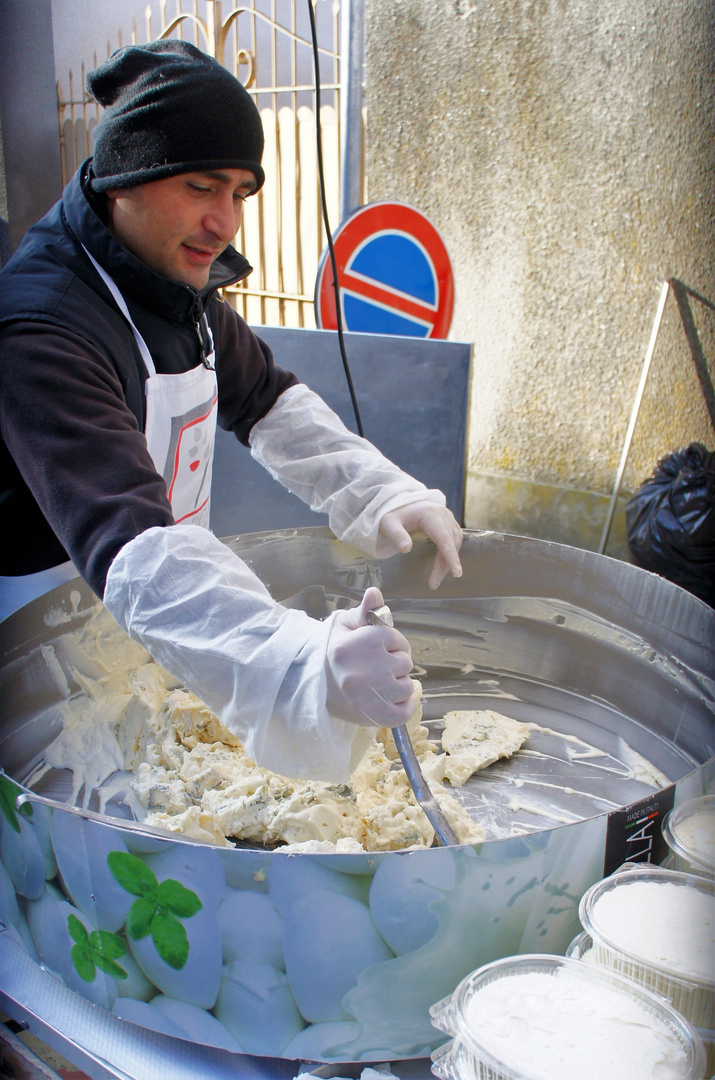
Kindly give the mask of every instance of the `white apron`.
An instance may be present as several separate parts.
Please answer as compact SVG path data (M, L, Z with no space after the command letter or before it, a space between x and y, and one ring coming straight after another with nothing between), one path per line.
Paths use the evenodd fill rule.
M214 365L215 354L211 332L205 315L201 318L212 349L204 363L187 372L176 374L158 374L146 343L131 319L126 303L116 284L85 248L86 253L130 325L147 371L145 435L149 452L157 470L163 477L176 522L186 522L209 528L210 496L217 413L217 380ZM0 620L33 599L77 576L77 570L70 561L35 574L0 578Z

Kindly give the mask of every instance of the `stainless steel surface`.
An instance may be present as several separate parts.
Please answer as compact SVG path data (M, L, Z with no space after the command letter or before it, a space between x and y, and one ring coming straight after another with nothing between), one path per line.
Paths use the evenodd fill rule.
M172 879L201 896L205 911L195 916L189 962L199 961L176 989L160 990L158 972L150 973L151 990L189 1003L196 984L209 978L209 945L216 988L230 966L242 927L259 939L266 922L217 917L220 905L260 903L272 919L284 918L282 952L272 977L296 1019L289 1035L278 1029L273 999L246 1033L264 1039L263 1055L334 1063L423 1058L442 1041L429 1020L429 1006L450 992L468 972L500 956L534 952L562 953L578 931L578 899L602 875L610 811L636 803L666 784L675 785L675 805L715 789L715 612L690 594L654 575L593 553L514 536L468 532L462 549L463 579L445 581L436 594L427 587L434 548L418 540L410 554L377 562L338 542L323 528L238 536L229 542L282 602L321 619L334 609L356 605L370 584L380 588L411 648L423 688L423 715L436 742L447 710L488 707L533 725L526 747L454 791L488 832L485 843L416 851L317 855L212 846L150 831L126 818L131 811L117 796L98 814L107 790L78 792L88 810L70 811L64 803L72 789L72 768L50 770L38 780L32 818L13 831L0 812L0 863L19 883L0 897L9 907L15 940L32 943L43 904L60 906L66 936L68 910L81 914L118 895L106 852L121 850L146 881ZM78 580L29 605L0 625L0 764L20 782L35 775L71 711L89 703L71 641L88 622L96 597ZM98 981L84 986L75 976L68 953L52 982L72 1001L95 992L95 1015L109 1018L116 986L103 1005ZM117 918L110 931L140 956L124 916L135 896L121 886ZM74 836L81 856L69 869L79 878L75 897L68 897L67 875L45 860L73 853ZM232 1021L211 996L203 1008L207 1025ZM192 1037L196 1044L213 1046L210 1033ZM136 1001L136 1015L148 1016L146 998ZM30 891L27 870L42 878Z
M399 725L391 729L402 764L414 795L433 828L437 839L442 846L457 845L459 841L423 775L419 762L414 751L406 725ZM395 623L388 605L368 611L366 618L369 624L393 627Z
M464 576L457 581L448 578L436 593L427 588L431 545L417 541L412 554L376 563L334 540L327 529L299 529L235 537L230 546L250 563L278 600L323 619L334 608L358 603L367 585L379 586L410 644L423 687L423 717L438 742L442 718L449 709L494 709L519 721L537 724L524 750L476 775L454 793L486 829L488 840L502 840L520 831L540 832L628 805L654 789L639 766L642 757L672 781L684 778L713 758L715 699L715 612L691 595L655 575L593 553L521 537L467 532L462 551ZM26 607L0 625L0 685L6 710L0 722L0 766L23 783L42 765L44 749L62 729L62 695L43 657L84 620L95 597L79 579ZM37 793L63 802L72 790L72 772L50 769L35 786ZM113 798L106 811L127 818L128 808ZM85 792L84 805L97 811L101 801ZM65 612L60 623L46 619L48 609ZM73 682L69 692L81 695L80 684Z

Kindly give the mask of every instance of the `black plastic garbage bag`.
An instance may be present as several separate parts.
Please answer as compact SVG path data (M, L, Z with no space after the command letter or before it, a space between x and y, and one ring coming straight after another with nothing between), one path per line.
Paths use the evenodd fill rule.
M625 508L628 544L633 562L676 583L715 608L715 452L709 452L701 443L693 443L686 448L661 459L652 475L628 501Z

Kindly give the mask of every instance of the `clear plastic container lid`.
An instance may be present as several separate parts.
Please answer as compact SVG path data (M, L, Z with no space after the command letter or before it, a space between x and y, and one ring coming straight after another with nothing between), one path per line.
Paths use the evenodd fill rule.
M669 812L663 823L662 830L664 838L675 858L674 868L715 878L715 795L706 795L681 804Z
M581 931L571 942L567 948L565 956L579 960L587 964L596 964L595 952L591 938L586 931ZM695 1029L703 1043L706 1057L706 1065L705 1076L709 1078L715 1078L715 1030L696 1026Z
M646 864L631 864L593 885L582 897L579 906L580 922L591 938L596 949L607 949L653 972L683 981L700 988L715 989L713 918L715 914L715 881L698 876ZM705 910L710 917L703 923L693 921L691 905L697 905L698 912Z
M570 958L540 954L504 958L486 965L464 978L452 995L435 1004L430 1011L434 1026L453 1037L453 1041L433 1054L434 1072L444 1080L552 1080L567 1075L571 1078L609 1075L606 1054L639 1053L638 1066L644 1061L643 1046L657 1042L659 1063L664 1046L672 1056L672 1070L652 1074L675 1077L679 1080L703 1080L705 1064L704 1047L695 1029L662 998L608 970ZM549 1012L551 1001L533 995L534 985L530 986L531 1001L538 1001L548 1013L548 1024L541 1026L523 1007L526 980L516 981L517 977L535 975L551 977L561 976L561 991L569 997L569 1016L561 1016L557 1010ZM491 1023L480 1022L472 1006L478 994L497 981L506 979L514 983L502 997L510 1006ZM585 1049L583 1020L587 1026L597 998L602 1009L602 1029ZM540 1059L528 1058L528 1034L546 1030L553 1046L540 1043ZM618 1026L622 1042L610 1039L610 1027ZM599 1062L596 1044L603 1049L604 1062ZM629 1015L638 1018L625 1033ZM633 1032L645 1042L637 1047ZM582 1053L583 1057L574 1063L573 1057ZM538 990L547 985L542 978ZM622 1067L630 1068L627 1059Z
M565 957L580 960L586 963L594 963L593 954L593 943L590 937L586 931L582 931L570 943L565 952Z

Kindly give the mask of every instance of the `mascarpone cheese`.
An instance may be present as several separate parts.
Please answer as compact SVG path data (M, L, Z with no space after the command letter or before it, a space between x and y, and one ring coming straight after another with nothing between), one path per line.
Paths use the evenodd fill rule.
M73 800L87 805L93 793L111 787L115 799L119 774L128 773L126 801L147 824L223 846L230 839L265 845L341 844L358 844L362 850L379 851L432 846L434 830L414 798L390 731L379 728L360 764L346 784L335 784L288 779L257 766L213 712L154 662L144 648L127 637L100 604L81 627L60 637L47 660L56 679L64 680L63 671L72 674L63 686L63 731L46 752L44 766L32 778L33 783L51 766L73 772ZM447 714L441 752L421 722L420 683L415 683L417 707L407 728L426 779L462 844L484 842L486 834L444 785L461 786L472 773L500 757L511 755L529 736L529 727L490 711L465 711Z
M479 1046L516 1072L544 1080L665 1080L681 1080L687 1072L687 1051L673 1031L634 997L614 986L581 978L574 972L560 968L556 973L526 972L496 979L477 990L465 1006L464 1021Z
M594 900L591 915L594 929L609 944L669 972L709 983L715 982L715 896L671 881L636 880L628 881L625 875L623 882L605 891Z

